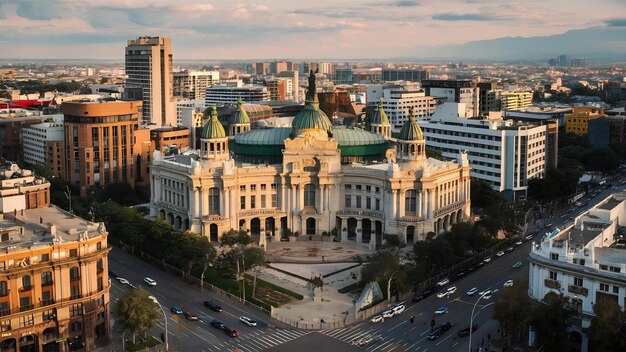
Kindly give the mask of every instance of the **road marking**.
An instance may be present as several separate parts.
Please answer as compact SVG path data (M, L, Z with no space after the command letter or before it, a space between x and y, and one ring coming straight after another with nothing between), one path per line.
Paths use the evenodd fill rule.
M416 345L422 341L417 341L419 342L416 342L407 348L408 351L409 349L409 351ZM421 347L422 346L418 347L415 351L419 350Z

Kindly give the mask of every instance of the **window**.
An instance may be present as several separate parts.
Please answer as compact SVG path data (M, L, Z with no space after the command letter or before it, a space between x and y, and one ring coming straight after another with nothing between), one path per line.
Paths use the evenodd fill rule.
M549 273L549 278L552 280L558 280L558 277L557 272L551 271Z
M103 288L103 279L102 277L98 277L97 280L97 287L98 291L101 291Z
M260 196L261 198L261 208L266 208L266 195L262 195Z
M375 210L379 211L380 209L380 199L376 199L375 202L376 206L375 204Z
M0 302L0 316L5 316L10 314L9 302Z
M250 186L250 190L254 192L255 190L256 192L256 185L254 184Z
M31 304L31 297L29 296L25 297L21 297L20 300L20 311L24 311L29 310L33 308Z
M271 185L271 189L274 190L278 189L277 188L277 187L276 183L272 183Z
M360 208L362 207L361 200L361 196L356 196L356 208Z
M408 215L415 215L416 213L416 192L413 190L407 190L405 194L405 213Z
M261 184L261 190L264 191L266 190L266 184Z
M75 304L70 307L70 315L71 317L80 316L83 314L83 309L82 304Z
M375 190L376 193L380 193L380 187L376 187Z
M366 197L366 209L371 209L371 197Z
M70 249L69 254L69 256L73 258L73 257L77 257L77 249Z
M243 192L247 191L246 190L246 186L245 185L241 185L240 187L240 191Z
M41 284L42 286L46 286L52 284L52 272L48 271L41 273Z
M50 259L50 255L46 253L47 254L42 254L41 261L44 262L48 262Z
M103 271L103 261L102 259L98 259L97 264L96 262L97 273L102 273Z
M351 195L345 195L345 206L346 208L350 208L351 206Z
M250 207L251 209L255 209L256 207L256 196L252 195L250 198Z
M70 288L70 299L76 299L81 298L80 287L79 283L75 285L71 285Z
M7 281L0 281L0 297L3 297L8 295L8 290Z
M43 312L42 313L42 319L44 322L52 320L56 317L55 309L51 309Z
M617 286L613 286L613 293L615 294L619 294L619 287Z
M277 208L277 196L276 194L272 194L271 197L271 207L273 208Z
M81 322L74 322L70 324L70 331L73 332L78 332L82 331L82 326Z
M28 275L26 275L22 277L22 285L24 290L28 290L31 289L31 277Z
M41 304L44 305L48 305L53 303L51 293L51 291L42 291Z
M351 190L352 189L352 185L350 184L346 184L345 187L346 190Z
M356 190L360 190L358 191L362 190L362 186L360 185L356 185Z
M582 278L574 277L574 285L580 287L584 286L583 285L583 280Z
M598 288L602 291L608 292L610 288L610 285L604 283L600 283L600 288Z
M0 324L1 332L6 332L11 330L12 329L11 325L11 321L9 320L3 320Z
M245 204L246 198L245 196L240 196L240 208L241 210L245 210L246 208Z
M559 260L559 254L557 253L550 253L550 256L552 260Z
M34 315L28 315L20 317L20 327L25 327L34 325Z
M371 186L367 185L369 186L366 186L366 190L367 192L371 192Z
M315 207L315 185L310 184L306 184L304 188L304 206L307 207Z
M220 208L220 200L219 189L215 187L209 189L209 214L213 215L218 214L219 214Z
M80 279L80 275L79 268L77 267L74 267L70 268L70 281L76 281Z

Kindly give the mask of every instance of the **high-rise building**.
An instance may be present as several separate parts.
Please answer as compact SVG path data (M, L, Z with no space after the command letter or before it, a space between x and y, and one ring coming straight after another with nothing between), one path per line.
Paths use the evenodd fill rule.
M572 108L572 112L565 115L565 119L566 133L572 133L578 135L587 135L589 127L589 121L600 118L605 116L603 108L599 108L590 106L576 106Z
M140 37L135 40L128 40L125 52L126 83L125 96L126 100L141 100L143 104L142 118L143 124L157 127L166 126L174 126L176 122L176 108L173 96L173 78L171 44L170 38L156 37Z
M173 75L173 96L191 99L199 99L204 100L205 96L206 88L218 83L220 79L219 71L192 71L184 70L186 71L175 72Z
M435 112L436 104L436 99L426 95L424 91L416 83L404 84L392 84L389 83L380 85L368 85L367 98L367 105L373 108L368 110L368 112L374 113L374 107L382 98L382 107L388 118L393 132L398 132L409 119L411 112L417 121L427 119Z
M63 104L64 121L64 152L65 164L63 170L63 177L68 181L80 189L81 195L85 195L88 188L95 185L103 186L116 181L126 181L133 186L138 177L147 177L147 175L138 175L134 168L137 155L133 154L134 144L144 142L137 139L134 132L138 129L138 122L140 118L142 102L138 101L116 101L101 103L78 103L72 102Z
M430 79L430 72L428 69L424 69L420 67L421 68L382 68L382 81L402 81L419 82Z
M293 70L293 64L292 62L280 61L275 61L271 63L270 62L269 74L273 74L274 75L280 72Z
M300 101L300 89L301 89L299 85L299 72L296 70L292 70L290 71L286 71L280 72L276 74L276 77L281 77L290 78L291 80L291 86L292 90L291 95L291 100L298 102Z
M255 63L255 74L260 76L269 75L270 73L270 63L262 62L259 62Z
M423 80L421 84L426 93L426 95L442 99L449 102L463 103L466 109L465 116L475 117L480 115L480 102L479 89L472 81L466 80Z
M287 100L287 93L291 97L292 88L290 82L289 84L286 82L291 80L287 79L283 79L272 78L265 80L266 86L269 93L269 100L283 101Z
M345 67L336 67L335 69L335 73L333 81L336 84L352 84L353 82L353 72L352 68L348 66L343 66Z
M22 130L22 143L24 151L24 162L30 165L47 165L46 154L46 142L56 141L58 142L63 141L64 137L63 127L63 123L45 122L40 124L36 124Z
M498 88L497 84L493 82L480 82L476 85L479 87L479 95L480 115L486 116L492 111L501 111L501 98L502 90Z
M109 250L105 225L84 220L49 204L50 194L48 181L10 163L0 165L0 172L9 178L1 183L0 204L12 204L0 209L0 311L2 331L2 351L91 351L110 342L108 262L107 257Z

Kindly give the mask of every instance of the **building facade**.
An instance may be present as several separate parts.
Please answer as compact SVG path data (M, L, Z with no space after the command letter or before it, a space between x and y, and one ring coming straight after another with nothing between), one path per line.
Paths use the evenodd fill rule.
M441 233L455 223L468 219L470 212L470 167L466 156L460 153L458 161L442 161L426 157L423 133L412 116L404 126L394 147L385 135L356 128L333 128L328 117L318 108L314 79L310 80L306 106L294 119L291 127L253 130L227 135L214 110L201 135L201 149L194 154L165 158L156 152L151 165L151 215L166 220L179 230L187 230L207 236L212 241L218 241L223 233L231 229L242 229L261 242L280 239L286 229L311 237L334 232L338 241L364 243L372 246L383 241L383 234L397 235L403 241L410 243L424 239L429 232Z
M176 108L173 93L173 79L171 42L170 38L154 37L141 37L134 40L128 40L125 52L125 69L127 77L125 91L125 98L131 100L139 100L143 101L142 112L142 124L159 127L164 126L176 126Z
M529 91L503 91L500 97L502 110L522 110L527 108L532 105L532 101L533 93Z
M626 192L622 191L609 196L595 206L577 217L573 223L561 231L558 229L546 234L533 244L529 257L530 266L529 273L529 295L536 300L542 300L549 293L565 296L575 316L576 325L587 328L594 316L593 305L602 300L612 300L624 309L626 305L626 240L622 231L626 225Z
M24 151L24 162L30 165L47 165L46 152L46 143L53 142L60 142L64 140L63 123L45 122L40 124L36 124L22 130L22 143Z
M579 135L587 135L589 130L589 121L600 118L605 116L604 109L602 108L587 106L574 106L571 113L565 115L565 132L574 134Z
M173 77L173 96L195 100L193 99L205 100L206 87L207 88L219 83L220 78L219 71L194 71L184 70L186 71L174 72Z
M206 89L205 102L205 106L209 107L212 106L218 106L230 104L235 105L239 99L245 102L251 102L270 101L270 95L267 87L252 85L241 85L239 84L235 86L217 85Z
M430 70L422 68L383 68L381 75L381 80L389 82L392 81L399 81L420 82L430 79Z
M35 176L31 170L22 169L16 164L0 158L0 214L14 212L19 210L39 208L44 208L50 206L50 200L49 193L50 183L44 178Z
M463 116L474 117L480 116L480 101L479 88L472 81L464 80L422 80L422 86L425 91L427 96L435 97L449 102L453 102L465 104L466 111Z
M29 208L30 201L26 199L22 202L26 207L3 212L0 218L0 324L2 331L0 347L3 351L79 351L92 350L107 344L110 340L109 313L109 291L107 255L109 251L107 243L107 233L103 223L91 223L43 202ZM44 187L38 198L49 199L49 183L43 179L38 179ZM24 176L28 170L19 170ZM29 194L22 194L26 198L30 198Z

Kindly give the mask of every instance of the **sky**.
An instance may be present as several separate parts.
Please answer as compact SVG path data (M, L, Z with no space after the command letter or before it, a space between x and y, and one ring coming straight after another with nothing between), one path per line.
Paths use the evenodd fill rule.
M141 36L163 36L172 38L174 59L240 59L289 58L378 59L415 56L433 47L511 36L541 36L559 34L569 30L593 27L626 27L626 0L269 0L265 1L209 0L0 0L0 58L58 58L123 60L125 41Z

